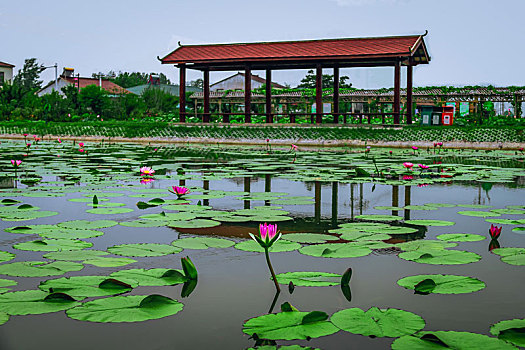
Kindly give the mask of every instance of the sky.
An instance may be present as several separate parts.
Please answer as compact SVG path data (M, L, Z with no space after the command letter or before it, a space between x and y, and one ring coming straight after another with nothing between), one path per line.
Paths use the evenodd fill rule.
M385 36L422 34L428 30L425 40L431 59L430 64L417 66L414 71L414 86L451 85L525 85L525 70L523 66L525 54L525 27L523 21L525 10L525 0L268 0L264 1L236 0L211 1L207 0L93 0L89 1L67 0L20 0L16 1L0 0L0 61L16 65L15 72L22 67L25 58L36 57L39 63L49 66L58 63L60 75L63 67L72 67L84 77L96 72L121 71L164 72L173 83L178 83L178 69L169 65L161 65L156 56L163 57L176 48L179 40L182 44L204 44ZM391 87L393 83L393 68L353 69L342 69L341 75L348 75L355 88ZM305 74L305 69L273 72L274 81L296 86ZM210 79L212 83L237 72L210 72ZM44 81L54 80L54 70L48 69L41 76ZM188 80L202 78L202 72L188 70Z

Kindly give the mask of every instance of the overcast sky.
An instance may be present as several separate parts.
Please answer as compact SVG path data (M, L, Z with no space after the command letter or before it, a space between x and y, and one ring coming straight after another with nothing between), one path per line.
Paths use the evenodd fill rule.
M72 67L83 76L90 76L93 72L121 71L164 72L173 82L178 82L178 69L168 65L161 65L156 58L167 54L177 47L178 40L183 44L270 41L421 34L428 30L430 34L425 39L432 59L429 65L423 65L415 68L414 81L415 86L438 85L492 84L497 86L510 85L525 85L525 26L523 21L525 10L525 0L267 0L263 1L235 0L162 0L92 0L88 1L66 0L0 0L0 60L16 65L15 71L23 66L24 58L35 57L43 64ZM393 68L345 69L342 74L349 75L355 87L374 88L392 85ZM274 80L281 83L297 84L307 71L279 71L274 73ZM210 82L217 81L229 73L211 73ZM188 79L201 78L201 73L189 70ZM46 81L54 78L54 72L47 70L42 77Z

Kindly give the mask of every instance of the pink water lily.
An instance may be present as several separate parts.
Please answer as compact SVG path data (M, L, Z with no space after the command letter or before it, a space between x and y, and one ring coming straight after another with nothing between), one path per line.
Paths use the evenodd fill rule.
M295 151L299 150L298 149L298 146L294 144L291 144L291 149Z
M83 148L84 147L84 143L83 142L79 142L78 145L81 147L79 148Z
M140 168L141 176L153 176L155 172L151 167L150 167L145 166Z
M11 160L11 164L12 162L13 167L18 168L22 162L22 160Z
M281 236L281 233L277 229L277 224L269 224L265 223L259 225L259 236L254 235L250 233L251 238L255 240L262 247L266 250L272 246Z
M494 226L496 225L491 224L491 226L489 230L489 234L490 234L492 240L494 240L498 239L500 235L502 230L502 226L500 227Z
M179 199L190 192L188 188L181 186L172 186L172 190L168 190L171 192L177 195L178 200Z
M62 142L60 138L57 139L58 143L61 143Z
M141 178L140 183L143 184L148 184L154 181L154 179L152 178Z
M416 146L412 146L413 151L414 150L418 150L418 147Z
M403 178L403 180L412 180L413 178L413 176L408 175L404 175Z
M426 169L430 168L429 167L429 166L421 164L418 164L419 168L423 170Z
M413 163L408 162L404 162L403 165L404 167L410 170L412 169L413 165Z

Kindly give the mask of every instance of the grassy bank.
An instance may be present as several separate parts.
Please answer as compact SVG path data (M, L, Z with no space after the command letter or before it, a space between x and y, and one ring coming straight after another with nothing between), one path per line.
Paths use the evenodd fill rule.
M431 141L498 142L525 142L525 127L492 128L486 127L432 127L408 126L401 128L383 128L360 126L307 126L275 125L271 126L263 125L184 125L159 122L80 122L76 123L58 122L0 122L0 134L8 135L25 133L34 135L118 137L133 138L173 138L177 139L194 138L237 139L255 139L324 140L401 141Z

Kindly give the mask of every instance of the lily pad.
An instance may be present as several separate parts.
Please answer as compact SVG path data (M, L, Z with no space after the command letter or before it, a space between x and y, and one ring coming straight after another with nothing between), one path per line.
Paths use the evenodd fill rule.
M420 219L416 219L414 220L406 220L405 223L410 224L426 226L450 226L455 225L455 222L442 220L430 220Z
M210 237L190 237L188 238L184 238L173 241L171 245L181 248L186 249L197 249L220 248L227 248L233 246L236 242L229 240L220 238Z
M135 244L126 244L116 245L108 248L107 251L111 253L116 255L138 257L144 257L161 256L178 253L182 251L182 249L174 246L164 244L148 243L139 243Z
M392 343L392 350L407 350L430 349L441 349L448 348L458 350L469 350L473 349L496 350L515 349L515 347L499 339L484 335L466 332L446 331L437 331L431 332L425 331L412 335L404 336L397 339Z
M58 226L67 228L76 229L97 229L111 227L119 224L115 221L111 220L97 220L93 221L83 220L75 220L73 221L68 221L59 223Z
M157 221L151 220L134 220L136 221L132 221L120 222L119 225L127 227L140 227L144 228L161 227L166 226L167 222L165 221L161 221L155 220Z
M209 228L219 226L222 224L218 221L203 219L194 219L196 220L182 221L174 221L169 223L168 225L169 227L178 228Z
M92 243L79 240L65 239L44 239L42 240L37 240L20 243L13 246L13 248L21 250L32 251L51 251L74 250L80 250L91 247L94 244Z
M83 250L79 251L59 251L46 254L43 257L47 259L55 260L72 261L80 261L97 258L101 256L108 255L109 253L105 251L93 250Z
M282 235L282 239L293 242L302 243L322 243L333 240L338 240L338 237L324 234L308 233L291 233Z
M79 306L66 311L68 317L78 320L92 322L110 323L131 322L139 322L149 320L162 318L173 315L179 312L183 309L183 304L173 299L160 295L154 294L148 296L142 295L120 296L99 299L84 303Z
M459 294L476 292L485 288L485 283L475 278L465 276L436 274L434 275L424 275L408 276L397 281L397 284L407 289L414 289L415 286L423 280L430 279L435 282L435 286L431 293L438 294Z
M83 269L83 265L82 264L66 261L57 261L49 263L42 261L25 261L23 262L17 262L1 265L0 266L0 274L11 276L24 277L38 277L62 275L67 272L74 271L79 271Z
M525 266L525 248L519 248L510 247L506 248L497 248L491 251L495 254L501 256L501 261L512 265L521 266Z
M87 213L96 214L106 215L119 214L133 212L134 210L130 208L114 207L105 207L101 208L97 208L91 209L86 210Z
M12 260L16 255L12 253L3 251L0 251L0 262L4 262Z
M513 319L511 320L507 320L501 321L493 325L490 329L490 333L502 340L509 342L517 346L525 347L525 319Z
M117 267L124 266L137 262L136 260L128 258L124 258L104 257L96 257L98 258L93 258L85 260L81 263L86 264L93 265L99 267Z
M81 304L69 296L58 293L50 293L39 290L25 290L0 294L0 309L10 315L19 315L42 314L66 310L75 306L80 305Z
M332 323L328 321L328 315L323 312L315 311L310 313L297 311L290 311L288 312L282 312L275 314L270 314L257 317L250 319L243 324L243 332L251 336L257 334L257 338L266 339L293 340L315 338L333 334L339 330Z
M283 273L276 275L277 279L280 284L288 284L291 282L297 286L330 286L339 285L341 282L341 275L333 273L321 272L291 272Z
M478 217L496 217L501 215L499 214L494 212L476 211L459 211L458 214L467 216Z
M424 328L425 322L422 317L407 311L389 308L390 309L380 309L375 306L365 311L359 308L352 308L339 311L333 314L331 321L337 327L345 331L356 334L360 334L365 336L386 337L397 337L412 334Z
M443 234L436 236L437 239L448 242L468 242L481 241L486 239L484 236L475 234L455 233L457 234Z
M154 268L150 269L134 269L122 270L112 273L110 276L117 279L128 279L137 281L139 286L166 286L178 284L186 282L187 280L182 270L178 270L161 268Z
M7 313L3 312L0 311L0 325L1 325L5 323L9 320L9 315Z
M4 279L0 279L0 293L4 293L8 291L9 289L3 287L9 287L17 285L17 282L12 280Z
M354 218L363 220L372 221L376 221L389 222L403 220L403 218L399 216L387 215L374 214L371 214L367 215L359 215Z
M421 250L404 252L397 255L402 259L419 263L443 265L452 265L473 263L478 261L482 258L478 254L471 252L455 250L435 249L430 249L426 250Z
M406 251L426 250L429 249L442 249L449 248L457 246L457 243L441 241L439 240L430 240L426 239L424 240L417 240L400 243L395 246L400 249Z
M125 293L130 291L138 285L137 281L126 279L113 279L106 276L75 276L71 277L66 277L44 281L39 285L39 289L46 292L56 292L65 293L74 297L95 297L115 295Z
M365 256L371 253L371 249L367 247L357 245L353 243L324 243L326 244L321 244L306 246L299 249L299 253L303 254L317 257L330 258L351 258Z
M278 240L269 248L269 252L287 252L296 250L302 247L299 243L282 240ZM246 240L235 244L235 248L241 250L245 251L258 252L264 252L264 249L256 242L252 240Z

